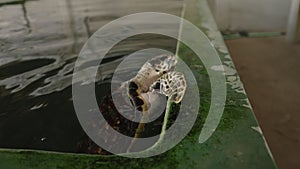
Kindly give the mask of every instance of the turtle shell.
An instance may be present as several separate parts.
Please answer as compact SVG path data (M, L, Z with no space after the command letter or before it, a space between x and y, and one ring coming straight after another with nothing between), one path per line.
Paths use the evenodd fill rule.
M122 139L119 135L115 135L107 130L109 125L116 131L124 135L134 138L140 123L129 120L142 116L141 111L135 111L134 107L129 100L129 97L123 87L111 94L110 92L103 97L99 105L99 109L105 119L106 120L100 121L95 120L88 123L91 127L96 126L101 126L100 131L102 135L106 135L109 140L102 140L105 142L109 142L112 147L120 147L119 152L126 152L130 145L130 142L126 143L122 142L122 145L118 145L119 141L117 140ZM106 150L100 147L95 143L86 135L78 142L77 151L78 153L97 154L106 155L110 155L109 151ZM149 137L160 134L163 123L164 114L163 113L151 122L146 124L145 125L142 132L138 137ZM160 97L165 97L164 95L156 94ZM117 105L121 105L122 107L117 108L116 103L117 101ZM163 101L157 101L159 102L165 104ZM119 98L116 100L112 99L114 98ZM97 127L95 130L99 130Z

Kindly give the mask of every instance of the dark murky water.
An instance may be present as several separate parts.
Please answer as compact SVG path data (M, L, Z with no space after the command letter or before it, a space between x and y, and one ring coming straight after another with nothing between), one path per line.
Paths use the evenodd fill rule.
M0 6L0 148L16 148L37 149L70 152L75 152L77 144L85 135L78 121L73 107L71 85L73 68L77 56L83 45L90 35L106 23L124 15L139 12L153 11L170 13L179 16L182 8L182 1L167 0L141 1L136 0L130 1L88 0L84 1L78 0L40 0L36 1L27 1L23 4L13 4ZM146 34L129 38L115 46L108 54L101 67L106 67L108 71L100 75L96 88L97 95L101 98L109 89L109 82L115 66L126 56L137 50L154 47L164 49L174 53L176 48L176 40L163 36L150 34Z

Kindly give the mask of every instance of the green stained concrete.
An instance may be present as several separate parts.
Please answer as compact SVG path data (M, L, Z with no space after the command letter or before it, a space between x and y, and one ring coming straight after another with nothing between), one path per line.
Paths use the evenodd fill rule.
M12 150L4 149L0 150L0 169L16 169L14 168L31 169L50 168L56 169L111 168L181 168L214 169L271 169L276 168L263 136L261 133L245 92L220 33L218 30L205 0L191 0L185 2L185 7L184 18L190 21L200 28L209 38L219 54L226 72L227 84L227 97L225 109L219 125L211 137L205 142L201 144L198 142L200 133L210 107L210 84L206 69L201 62L189 48L182 44L179 45L178 56L190 56L188 57L181 57L189 66L193 72L198 82L199 86L201 105L197 121L189 134L177 146L165 153L154 157L141 159L134 159L116 156L106 156L71 154L42 151L20 150Z

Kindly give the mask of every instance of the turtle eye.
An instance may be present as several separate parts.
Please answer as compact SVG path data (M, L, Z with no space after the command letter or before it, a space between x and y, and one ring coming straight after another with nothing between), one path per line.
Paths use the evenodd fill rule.
M156 82L152 87L152 88L157 90L160 89L160 82Z
M163 74L166 74L168 72L164 71L163 70Z
M154 70L157 72L159 72L159 70L157 69Z

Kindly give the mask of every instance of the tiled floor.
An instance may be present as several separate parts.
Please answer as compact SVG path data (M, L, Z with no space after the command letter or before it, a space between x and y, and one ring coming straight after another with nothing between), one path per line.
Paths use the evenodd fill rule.
M245 38L225 41L228 47L237 69L241 77L257 118L260 124L274 157L279 169L300 169L300 110L300 44L290 44L286 43L284 37L274 37L272 38Z

